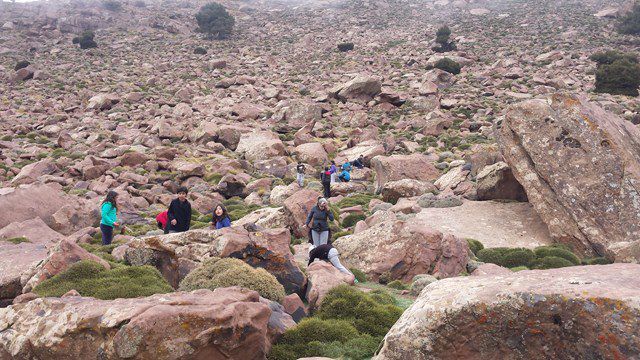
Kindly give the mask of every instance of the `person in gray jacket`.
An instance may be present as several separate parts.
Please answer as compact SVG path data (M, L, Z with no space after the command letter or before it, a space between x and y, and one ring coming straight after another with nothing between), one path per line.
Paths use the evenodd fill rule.
M329 208L328 201L324 198L319 198L316 206L314 206L308 215L304 226L311 229L311 236L314 246L322 245L327 243L329 239L329 221L334 221L334 217L333 214Z

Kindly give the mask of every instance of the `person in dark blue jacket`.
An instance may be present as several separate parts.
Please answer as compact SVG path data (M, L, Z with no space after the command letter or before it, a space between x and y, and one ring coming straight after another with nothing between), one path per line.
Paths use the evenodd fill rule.
M213 212L212 220L212 224L216 229L220 229L231 226L231 221L226 209L223 205L217 205Z
M177 190L178 198L172 200L168 209L168 222L166 231L168 233L184 232L190 230L191 212L191 205L187 199L188 189L185 187L179 187Z
M319 198L317 205L313 207L308 216L304 226L311 229L311 233L313 245L317 246L328 243L330 230L329 221L334 221L334 217L332 212L329 208L328 201L324 198ZM311 225L312 220L313 224Z

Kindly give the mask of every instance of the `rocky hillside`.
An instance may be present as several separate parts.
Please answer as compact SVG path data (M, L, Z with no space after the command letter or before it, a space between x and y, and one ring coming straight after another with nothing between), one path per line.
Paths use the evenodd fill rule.
M310 356L366 360L380 349L377 359L498 357L525 358L638 357L640 344L636 335L639 295L632 279L639 265L610 262L640 262L640 158L640 98L594 92L596 64L589 56L602 51L637 52L640 38L615 32L617 19L631 10L628 1L323 0L221 2L236 19L231 37L213 41L198 31L195 15L206 1L84 1L0 3L0 305L0 359L40 357L174 359L295 359ZM306 216L324 190L318 173L333 160L339 165L363 155L365 167L352 170L350 182L332 184L329 203L336 220L330 224L333 244L360 283L323 261L308 265ZM179 186L187 186L193 211L190 232L165 235L156 226L155 215L167 209ZM100 204L109 190L118 192L118 217L124 226L109 246L100 245ZM210 230L211 210L224 203L232 220L232 228ZM435 45L436 30L447 24L456 49L442 54ZM450 350L453 332L473 337L476 332L496 334L499 340L480 338ZM503 334L498 327L504 321L542 324L516 327L518 334ZM76 43L89 30L98 47L83 49ZM296 164L307 167L303 187L296 182ZM158 346L165 334L149 324L161 324L174 341ZM600 337L592 325L610 316ZM410 328L425 342L419 346L405 330Z

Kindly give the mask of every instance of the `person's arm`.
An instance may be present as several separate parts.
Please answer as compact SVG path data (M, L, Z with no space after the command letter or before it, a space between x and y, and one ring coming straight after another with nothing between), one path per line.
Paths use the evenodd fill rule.
M335 267L341 272L348 275L353 275L347 268L342 265L337 254L337 250L336 252L330 251L329 260L332 264Z
M328 214L327 215L330 221L334 221L334 217L333 213L328 206L327 204L327 209L325 210Z
M310 223L313 217L314 209L312 209L309 213L305 222L305 225L308 226L309 226Z
M167 211L167 218L168 224L173 220L175 219L175 200L173 201L171 201L170 205Z
M186 230L189 230L190 228L191 216L192 212L190 203L187 200L188 209L187 213L186 226Z
M230 227L231 225L231 221L229 217L225 217L223 220L223 227Z

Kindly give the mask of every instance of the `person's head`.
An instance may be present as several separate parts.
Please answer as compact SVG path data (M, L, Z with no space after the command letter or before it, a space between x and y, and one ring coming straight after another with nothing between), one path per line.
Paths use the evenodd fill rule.
M182 186L177 189L177 191L178 199L181 201L185 201L188 193L188 189L186 187Z
M318 199L318 207L322 209L324 209L328 208L328 201L323 197L322 197Z
M107 194L104 201L103 200L103 204L108 202L112 204L112 206L116 207L117 209L117 203L118 193L112 190L109 190Z
M331 162L332 165L336 165L335 161L333 159Z
M362 160L364 157L363 155L360 155L359 158L360 159Z
M324 171L329 171L329 167L325 166L324 169Z
M214 217L219 219L223 219L223 218L228 216L226 208L221 204L220 204L216 206L214 210Z

